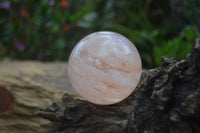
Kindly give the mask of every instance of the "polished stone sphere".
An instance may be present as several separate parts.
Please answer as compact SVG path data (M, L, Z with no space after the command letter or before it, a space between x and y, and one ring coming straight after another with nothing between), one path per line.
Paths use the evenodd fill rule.
M142 67L141 62L140 56L135 46L125 37L117 33L106 31L102 31L100 32L96 32L89 35L80 40L74 48L70 56L68 66L68 72L69 78L73 87L77 93L88 101L95 104L104 105L108 105L117 103L123 100L129 96L135 89L140 79Z

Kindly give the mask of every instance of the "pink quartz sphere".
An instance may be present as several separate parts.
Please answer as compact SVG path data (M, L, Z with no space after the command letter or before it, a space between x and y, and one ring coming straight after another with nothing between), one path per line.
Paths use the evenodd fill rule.
M141 61L140 56L135 46L125 37L117 33L106 31L102 31L100 32L96 32L89 35L80 40L74 48L70 56L68 66L68 72L69 78L73 87L77 93L88 101L95 104L102 105L108 105L117 103L123 100L129 96L135 89L140 79L141 73Z

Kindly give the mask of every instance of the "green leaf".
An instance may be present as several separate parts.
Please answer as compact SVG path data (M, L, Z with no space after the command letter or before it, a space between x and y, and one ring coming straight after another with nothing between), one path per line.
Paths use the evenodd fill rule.
M60 30L60 26L57 24L53 24L51 28L52 31L55 32L59 32Z
M56 41L55 45L56 47L56 49L60 50L64 50L62 49L64 48L66 44L64 39L60 38Z
M187 26L183 31L183 35L181 35L187 39L185 40L191 41L189 42L194 42L194 41L198 36L198 32L197 28L196 28L193 26Z

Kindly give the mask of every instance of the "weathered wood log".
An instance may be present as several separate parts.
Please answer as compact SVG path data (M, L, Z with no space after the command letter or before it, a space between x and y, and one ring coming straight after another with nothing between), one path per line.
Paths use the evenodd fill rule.
M62 99L62 103L54 103L48 106L42 108L36 113L46 119L48 119L54 123L54 127L48 132L57 133L200 133L200 57L200 38L196 42L193 46L193 51L183 60L177 62L174 58L168 59L163 57L163 62L162 67L149 70L143 73L139 84L136 91L125 100L122 102L114 105L106 106L100 106L89 103L83 99L75 95L65 94Z
M49 121L35 115L34 112L39 109L39 107L47 105L55 101L59 102L63 94L67 91L73 93L73 91L69 83L67 75L67 63L50 63L28 62L2 62L0 65L0 133L38 133L43 132L48 129L52 125ZM69 90L63 90L67 88Z

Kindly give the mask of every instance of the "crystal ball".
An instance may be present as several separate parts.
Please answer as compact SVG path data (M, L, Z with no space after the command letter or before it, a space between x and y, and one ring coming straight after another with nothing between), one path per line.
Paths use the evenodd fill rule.
M79 95L84 98L88 101L95 104L102 105L108 105L117 103L123 100L129 96L135 89L140 79L142 67L140 56L135 46L124 36L114 32L104 31L99 31L101 32L96 32L89 35L80 40L73 49L69 59L68 66L68 71L69 79L72 85L72 86Z

